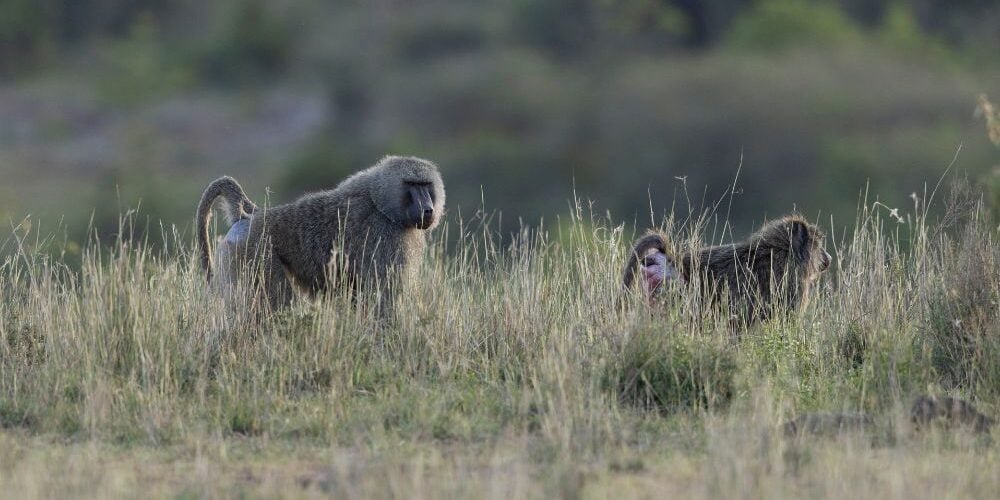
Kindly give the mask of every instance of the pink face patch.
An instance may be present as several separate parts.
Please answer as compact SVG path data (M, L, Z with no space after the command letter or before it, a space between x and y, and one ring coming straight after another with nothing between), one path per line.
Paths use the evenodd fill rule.
M679 275L673 261L667 258L665 254L657 250L651 250L642 261L643 285L643 289L647 297L651 297L660 286L667 280L676 279Z

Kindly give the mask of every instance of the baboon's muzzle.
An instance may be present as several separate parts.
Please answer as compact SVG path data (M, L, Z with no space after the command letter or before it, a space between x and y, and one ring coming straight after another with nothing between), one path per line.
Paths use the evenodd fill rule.
M820 272L822 272L828 269L831 263L832 259L830 255L825 249L821 249L821 252L819 258L819 264L818 268Z
M431 185L412 185L408 187L409 195L409 205L406 209L411 226L418 229L427 229L433 226L438 215L434 208L433 196L431 190Z

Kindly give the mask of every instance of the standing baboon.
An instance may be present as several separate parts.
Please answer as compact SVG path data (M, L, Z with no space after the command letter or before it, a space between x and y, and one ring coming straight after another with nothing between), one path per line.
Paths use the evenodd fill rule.
M308 194L289 204L257 209L233 179L224 177L211 183L203 195L197 211L198 240L202 265L211 280L221 287L229 287L248 275L251 287L262 289L273 308L290 302L295 287L312 296L333 288L342 282L351 287L375 287L380 293L383 305L389 305L388 293L399 276L411 273L421 261L426 242L426 231L438 225L446 199L443 184L435 164L419 158L388 156L369 168L353 175L331 190ZM214 271L209 251L208 223L214 201L221 197L225 202L227 221L234 225L219 246L217 266Z
M914 425L918 429L926 427L936 422L940 422L946 427L960 427L969 429L975 432L989 432L994 420L979 412L972 404L960 399L946 396L925 396L916 397L911 409L911 419Z
M662 273L665 279L673 278L670 269L675 268L685 283L698 279L704 292L716 300L726 297L736 320L744 326L770 317L777 308L794 309L806 298L812 281L829 266L831 258L823 247L823 234L817 227L796 216L787 216L766 224L748 239L740 243L707 247L686 252L675 258L668 248L666 236L657 232L651 232L636 242L624 272L623 285L627 290L633 286L636 272L641 270L645 278L644 288L647 292L647 299L652 299L665 280L656 279ZM646 272L646 263L653 264L653 272Z

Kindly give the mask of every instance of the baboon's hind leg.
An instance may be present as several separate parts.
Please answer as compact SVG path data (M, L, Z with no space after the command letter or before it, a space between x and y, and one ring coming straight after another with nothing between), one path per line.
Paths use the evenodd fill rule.
M273 255L270 249L251 249L244 241L233 244L224 241L222 245L229 251L229 255L223 255L219 260L226 263L228 267L223 269L230 271L229 283L220 281L221 285L228 289L233 301L248 312L258 315L273 312L291 304L295 294L292 284L283 266Z
M290 278L279 260L272 256L266 260L264 272L264 290L267 296L267 303L273 312L284 308L290 305L295 295L295 290Z

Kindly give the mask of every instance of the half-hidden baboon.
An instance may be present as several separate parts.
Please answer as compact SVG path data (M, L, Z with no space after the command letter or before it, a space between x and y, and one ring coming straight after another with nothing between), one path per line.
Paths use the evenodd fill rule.
M413 272L421 261L426 244L426 232L439 224L445 204L444 186L435 164L419 158L387 156L368 169L355 173L333 189L305 195L291 203L259 209L249 200L235 180L224 176L210 184L203 195L196 216L201 264L210 281L223 288L232 286L242 277L251 277L250 287L263 291L270 306L279 307L288 303L298 289L312 296L331 289L342 283L355 289L373 287L379 291L382 305L389 305L389 293L399 278ZM208 225L212 207L217 198L223 198L228 223L234 224L217 250L217 265L213 268L209 247Z
M862 413L854 413L850 412L836 413L817 412L803 414L783 424L783 431L786 437L797 437L807 435L831 437L851 432L871 432L874 428L874 421L869 415Z
M800 305L807 296L812 283L830 264L831 258L823 246L824 235L816 226L797 216L786 216L766 224L744 242L707 247L681 253L678 257L670 251L666 234L652 231L636 241L624 272L623 285L627 290L633 288L636 273L641 271L645 280L642 288L647 291L647 299L652 299L665 281L677 276L685 282L700 281L702 290L715 299L727 298L732 312L743 325L767 319L778 309L792 309ZM673 275L670 271L672 265L680 273ZM646 271L647 263L653 266L651 273Z
M946 396L932 396L924 395L916 398L910 410L911 421L917 429L925 428L936 422L950 428L966 428L978 433L983 432L989 432L994 420L981 413L970 403L960 399Z

